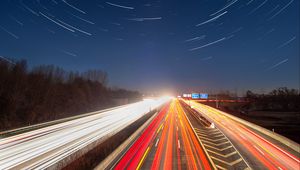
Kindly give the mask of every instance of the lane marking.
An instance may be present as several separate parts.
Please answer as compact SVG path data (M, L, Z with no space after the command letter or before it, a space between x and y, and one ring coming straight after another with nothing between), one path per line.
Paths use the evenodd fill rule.
M163 124L162 123L157 131L158 134L159 132L162 128Z
M196 132L197 135L201 137L203 136L210 137L209 135L205 135L198 132Z
M136 170L140 169L143 162L146 156L149 151L150 147L148 146L145 153L144 154L138 165L136 169L138 169Z
M200 144L200 148L201 147L203 151L205 156L206 156L208 160L207 160L211 165L213 169L216 169L215 165L213 161L210 157L205 148L203 144L199 138L199 137L196 132L189 119L188 118L188 117L183 108L182 109L180 102L178 106L177 104L177 108L179 111L179 108L182 113L183 119L186 119L184 120L187 121L188 125L189 125L190 129L194 135L194 137L196 137L197 142L198 140L198 144ZM183 122L181 121L182 119L180 119L181 124ZM196 169L195 167L194 169ZM185 145L184 146L185 148Z
M235 154L237 154L237 151L234 151L230 153L225 155L223 154L218 153L211 150L207 149L207 151L220 156L226 158Z
M227 169L219 165L216 165L217 168L223 170L227 170Z
M180 150L180 140L178 140L178 147Z
M223 151L227 149L234 147L231 145L222 149L217 148L206 144L203 144L204 146L212 148L219 151Z
M264 154L259 148L254 145L253 145L263 156Z
M211 136L214 137L220 137L224 135L220 134L219 135Z
M299 163L300 162L299 158L295 157L294 155L290 154L277 146L276 145L272 143L260 136L256 134L250 130L244 127L244 129L248 131L257 137L263 140L279 150L294 160ZM247 126L248 125L243 123L245 122L240 122L242 121L237 118L238 117L231 116L227 113L217 110L218 109L214 109L215 110L216 110L215 113L217 113L221 115L223 115L230 119L236 120L236 121L240 123L238 124L245 125ZM214 112L212 108L211 110L208 106L202 106L204 107L209 108L207 109L212 111L213 112ZM198 106L201 106L204 104L201 104L197 103ZM200 110L201 112L201 109L197 109Z
M168 113L165 119L166 120L168 118L169 114L170 113Z
M201 131L203 132L199 131L195 131L198 133L204 135L209 135L207 136L215 135L219 134L218 135L222 133L218 132L210 133L209 132L205 132Z
M177 132L178 130L178 125L177 127Z
M203 104L195 103L193 101L193 104L197 105L199 108L195 107L195 109L199 111L200 115L202 113L206 118L211 116L212 115L208 112L212 112L215 113L215 112L215 111L208 107L209 106L204 106ZM225 136L231 145L232 148L233 146L233 149L237 151L238 154L246 165L251 169L249 164L248 164L240 153L228 138L229 137L226 137L222 131L217 128L218 131ZM206 146L216 149L220 151L222 151L226 149L229 149L227 148L221 149L221 150L217 148L207 145ZM217 122L215 118L213 118L211 119L209 120L213 120ZM225 129L224 125L219 124ZM220 110L219 112L216 112L217 113L220 113L221 116ZM202 109L201 109L203 106L204 110ZM231 128L230 126L229 128ZM186 101L185 102L186 104Z
M242 158L240 158L232 162L226 162L222 160L215 157L211 156L212 159L216 160L225 164L229 166L232 166L242 161Z
M159 138L158 138L155 144L155 147L157 147L159 140Z
M228 140L223 136L222 138L216 139L210 139L205 137L201 137L202 140L211 141L211 142L215 142L223 140Z
M247 140L243 135L239 134L244 140Z
M182 126L183 127L184 127L183 123L180 118L180 122Z
M203 140L203 142L211 145L218 146L225 145L226 144L230 144L230 142L228 141L217 144L215 144L215 143Z

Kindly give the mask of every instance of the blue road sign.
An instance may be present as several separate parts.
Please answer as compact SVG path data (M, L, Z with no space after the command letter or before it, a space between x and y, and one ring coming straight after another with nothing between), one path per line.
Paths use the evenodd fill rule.
M192 99L199 99L200 97L201 96L197 93L192 93Z
M199 96L201 99L208 99L208 94L201 93Z

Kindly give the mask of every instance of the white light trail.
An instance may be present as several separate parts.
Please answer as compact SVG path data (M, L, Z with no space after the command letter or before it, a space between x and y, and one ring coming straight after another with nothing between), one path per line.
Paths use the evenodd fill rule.
M292 0L288 3L282 8L272 16L267 20L271 20L278 15L288 7L294 0Z
M285 59L276 64L268 68L267 70L271 70L277 67L282 64L287 62L288 60L289 59Z
M215 15L224 10L228 8L237 2L239 0L234 0L232 1L219 10L214 13L209 16L211 16Z
M46 15L40 12L39 13L47 19L61 27L69 31L74 32L76 32L74 30L67 27L52 19Z
M0 25L0 29L1 29L16 39L19 39L19 36L18 36L6 29L1 26Z
M65 0L62 0L62 2L63 2L70 7L77 11L81 13L86 14L86 12L76 7L69 3Z
M133 10L135 8L133 7L125 6L113 3L109 2L105 2L108 4L112 6L120 8Z
M0 140L0 169L9 169L13 168L18 169L43 169L51 166L69 156L75 152L87 146L91 143L95 141L104 139L118 132L140 118L151 110L155 109L169 100L169 98L161 98L159 99L150 99L116 108L116 109L94 114L84 117L61 123L43 128L17 135L1 139Z
M267 4L265 3L269 0L265 0L265 1L260 4L260 5L255 8L250 12L249 11L249 15L253 13L263 6L265 4Z
M96 24L93 22L78 16L71 13L69 14L75 17L80 20L90 24L92 25Z
M148 17L145 17L141 18L131 18L127 20L136 21L140 21L138 22L147 21L160 20L163 18L161 17L150 17L146 18Z
M200 40L204 39L206 36L207 35L201 35L203 36L191 38L184 41L184 42L188 42Z
M191 51L197 50L211 45L212 45L225 40L227 39L224 37L220 39L213 42L211 42L202 46L190 49L188 50Z
M222 13L217 16L214 17L208 20L196 25L197 27L205 24L216 20L220 17L226 14L228 12L226 11Z
M277 47L280 48L281 48L289 44L296 39L296 36L293 37L281 45Z
M59 22L75 30L87 35L91 36L92 34L88 32L84 31L69 24L68 24L65 22L58 19L57 19Z

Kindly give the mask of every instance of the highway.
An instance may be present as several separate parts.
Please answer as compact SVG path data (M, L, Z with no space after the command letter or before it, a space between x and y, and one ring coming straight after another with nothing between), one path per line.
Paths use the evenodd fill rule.
M300 170L299 150L294 150L284 145L279 141L275 140L271 137L265 135L252 127L245 125L244 121L240 121L235 117L224 112L194 101L182 100L187 104L208 120L214 123L217 129L213 131L212 130L208 131L207 128L195 128L198 134L198 138L204 142L209 140L210 141L216 141L219 139L212 140L209 137L213 136L219 129L220 140L222 140L222 134L226 136L226 138L230 140L237 150L236 150L242 157L242 159L246 161L250 168L255 169L277 169L282 170L287 169ZM214 159L213 154L209 153L210 157ZM205 144L205 149L211 148L211 146L207 147Z
M122 129L140 118L151 110L157 108L167 102L169 100L168 96L163 98L155 99L149 99L107 111L97 113L76 119L49 126L13 136L0 139L0 169L44 169L52 166L95 141L104 139L118 132Z
M135 141L123 156L121 159L117 160L113 168L117 170L120 169L188 169L213 169L212 165L201 145L198 140L196 135L187 118L178 100L174 99L171 103L163 108L143 132Z
M0 139L0 169L42 169L49 168L92 143L98 140L104 140L140 118L151 110L163 106L146 127L142 130L140 134L121 154L117 159L112 161L111 168L116 169L222 169L275 169L282 170L291 169L295 170L300 169L299 150L299 145L296 145L296 150L289 147L272 137L267 135L252 125L246 122L226 113L195 101L189 101L182 99L159 98L161 99L149 99L109 110L101 111L74 119L66 119L66 121L20 134ZM212 122L216 127L211 126Z

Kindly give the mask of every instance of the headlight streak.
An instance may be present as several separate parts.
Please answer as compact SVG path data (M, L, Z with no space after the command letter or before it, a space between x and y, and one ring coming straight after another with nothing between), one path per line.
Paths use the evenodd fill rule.
M254 156L250 159L255 159L260 162L266 167L273 169L292 169L299 168L299 158L295 157L295 156L269 141L262 136L256 133L248 127L239 122L232 119L223 112L208 106L195 102L190 102L191 105L202 114L213 122L224 132L233 140L239 145L243 146L242 149Z
M43 169L51 166L67 157L73 153L100 139L106 138L116 133L122 129L140 118L145 114L154 109L167 102L170 98L164 97L165 98L153 99L149 99L112 110L69 121L54 125L17 135L6 138L0 139L0 169L8 169L12 168L23 169L29 169L33 168L38 169Z
M121 158L112 168L116 170L127 169L149 169L153 170L160 169L211 169L210 164L199 143L182 109L177 99L176 99L171 102L169 106L165 106L152 121L139 137L135 141Z

